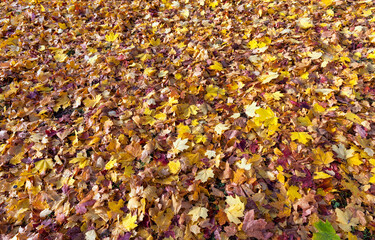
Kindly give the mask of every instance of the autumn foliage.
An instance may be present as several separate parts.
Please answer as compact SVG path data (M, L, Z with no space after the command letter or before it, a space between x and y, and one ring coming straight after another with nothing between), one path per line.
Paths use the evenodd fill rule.
M259 0L237 1L219 0L161 1L126 0L71 0L4 0L0 5L0 239L148 239L364 239L375 239L375 158L374 154L375 132L375 4L369 0L314 0L305 1Z

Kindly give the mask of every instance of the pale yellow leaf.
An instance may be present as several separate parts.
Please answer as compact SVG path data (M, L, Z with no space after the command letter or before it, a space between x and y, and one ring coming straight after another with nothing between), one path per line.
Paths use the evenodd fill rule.
M195 178L196 180L200 180L204 183L205 181L206 183L209 178L213 178L214 177L214 173L212 169L210 168L206 169L204 169L198 172Z
M208 209L204 207L194 207L193 209L189 211L188 215L191 215L192 216L192 220L193 222L197 221L201 216L202 219L206 219L208 215Z

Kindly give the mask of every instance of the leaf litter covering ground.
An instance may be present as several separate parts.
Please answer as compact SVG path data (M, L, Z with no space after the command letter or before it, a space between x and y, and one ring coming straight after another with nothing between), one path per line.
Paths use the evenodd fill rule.
M167 1L32 1L2 1L1 6L0 74L1 78L0 183L0 234L3 239L265 239L374 239L375 167L374 145L375 127L374 109L375 7L372 1L342 1L338 0L308 1Z

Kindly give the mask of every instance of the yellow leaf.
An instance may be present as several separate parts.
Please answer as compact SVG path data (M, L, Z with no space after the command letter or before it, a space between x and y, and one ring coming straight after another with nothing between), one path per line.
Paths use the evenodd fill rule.
M375 52L368 54L367 58L371 59L375 59Z
M279 91L276 92L272 94L273 99L277 100L277 101L281 99L283 96L284 98L284 94Z
M210 70L214 70L221 71L223 70L223 68L222 64L216 61L214 61L214 64L209 67Z
M107 42L112 42L114 41L118 38L119 34L117 33L115 34L111 31L109 34L105 35L105 38Z
M333 17L334 15L334 11L332 9L328 9L326 12L328 16L329 16Z
M335 90L326 88L323 88L319 89L314 89L315 92L320 93L326 96L327 95L331 93L331 92L335 92L333 91Z
M168 164L169 169L170 173L175 174L179 172L181 164L180 165L180 161L177 160L176 162L174 161L170 161Z
M157 115L156 113L154 117L159 120L166 120L167 115L164 113L158 113Z
M151 45L155 47L160 45L161 41L160 39L155 39L157 40L152 39L150 42Z
M375 181L375 175L374 173L370 179L369 178L369 183L373 183L374 185Z
M25 153L23 149L19 152L19 153L14 156L10 161L10 164L15 165L19 163L20 163L23 158L24 154Z
M200 180L204 183L205 182L210 178L213 178L214 176L213 170L210 168L206 169L204 169L198 172L195 178L195 180Z
M181 9L181 14L184 18L188 18L190 13L188 9L183 9L182 11Z
M129 177L133 176L131 175L134 174L134 171L132 166L126 166L124 170L124 176Z
M304 144L306 144L309 140L313 140L313 138L306 132L292 132L291 134L291 138L292 140L296 140L301 143Z
M195 139L196 143L205 143L207 139L205 136L206 135L202 135L200 134L196 136Z
M67 29L67 27L65 23L58 23L59 27L63 30Z
M308 54L311 59L314 60L318 59L324 54L321 52L310 52L312 53Z
M144 74L148 76L152 76L154 72L155 74L156 70L154 67L148 67L150 68L146 68L144 71Z
M246 105L244 106L245 110L245 114L249 117L255 117L256 115L255 111L261 107L258 107L256 102L254 102L250 105Z
M64 62L67 58L68 56L65 54L64 54L62 50L58 51L57 51L54 56L54 59L58 62Z
M95 107L95 105L99 103L102 97L99 93L94 99L88 98L86 98L83 102L85 106L86 107L88 108Z
M300 18L298 21L299 26L303 29L307 29L312 27L314 26L311 19L309 18Z
M97 62L98 56L99 55L95 55L95 56L89 58L87 62L91 65L93 65Z
M337 218L336 221L338 222L338 226L343 230L346 232L350 232L352 229L352 227L356 227L358 225L359 221L359 219L358 218L354 218L353 215L352 211L348 209L344 209L345 211L345 212L340 209L341 208L336 208L335 210Z
M359 153L356 153L355 155L347 159L347 161L350 167L351 166L358 166L364 163L362 162L364 161L362 161Z
M204 207L194 207L193 209L189 211L188 215L191 215L192 216L192 220L193 222L197 221L200 217L204 219L206 219L208 215L208 209Z
M330 6L331 4L332 6L333 0L321 0L321 3L326 7Z
M332 176L326 173L322 172L315 172L314 177L312 178L317 179L324 179L331 178Z
M306 127L311 126L313 125L308 116L304 116L306 117L298 117L298 122L302 125Z
M79 152L77 155L77 157L70 160L70 163L79 163L79 168L84 168L84 167L89 165L89 163L90 163L88 158L87 158L83 152Z
M108 202L108 206L113 213L120 213L124 212L120 209L124 206L124 202L121 198L118 202L114 201L110 201Z
M184 114L183 114L185 118L189 118L191 115L195 115L199 112L196 111L200 109L197 106L193 105L189 105L188 107L184 109Z
M344 146L341 142L339 145L334 145L332 146L332 150L336 152L337 156L338 157L345 160L353 156L355 151L352 149L346 149L345 144Z
M357 240L358 239L356 235L353 235L350 231L348 234L348 240Z
M105 169L108 170L112 169L113 167L117 166L117 159L113 158L108 162L107 163L105 166Z
M269 71L265 74L263 74L259 77L259 81L260 80L262 84L268 83L274 79L278 78L279 74L276 72Z
M191 131L189 127L190 126L183 125L185 124L180 123L177 127L178 138L184 139L182 138L188 138L185 136L191 133Z
M317 103L316 102L313 106L313 108L314 112L319 113L321 113L325 111L325 108L321 106Z
M136 215L132 216L131 213L128 213L124 219L122 220L122 224L125 230L126 231L128 232L132 230L138 226L138 225L134 223L137 221L137 217Z
M212 85L210 85L206 87L207 94L205 95L205 99L207 99L211 100L215 97L221 95L225 95L225 90Z
M214 129L214 130L216 133L216 134L220 135L224 132L230 128L225 124L220 123L216 125Z
M230 221L236 224L240 224L242 222L237 218L245 216L244 215L243 213L245 209L245 204L241 201L240 197L236 195L235 197L231 196L229 196L226 198L226 202L228 205L224 212L225 212L229 220Z
M167 76L169 71L165 70L161 70L158 74L158 77L161 78Z
M323 151L320 147L316 149L313 149L312 151L314 155L314 159L315 159L313 163L315 164L322 165L327 165L334 161L333 157L333 153L329 151Z
M176 73L178 74L175 74L175 78L178 80L179 80L183 77L182 76L180 73Z
M278 118L276 117L275 116L274 112L268 106L267 109L260 108L255 111L258 115L259 116L254 118L254 122L257 126L261 126L263 124L266 126L277 126Z
M173 213L172 209L168 208L167 209L164 213L164 211L159 211L157 215L152 217L153 221L155 222L158 227L160 232L166 231L170 225L171 223L172 218L174 217L174 213Z
M301 79L307 80L309 76L309 73L307 72L301 75Z
M183 139L179 138L174 142L173 143L172 153L176 154L185 150L189 148L189 146L185 144L188 142L188 139Z
M362 122L361 118L359 117L355 114L351 112L347 112L345 115L346 118L351 121L358 124L361 124Z
M250 49L254 49L258 48L258 42L254 39L250 41L249 40L248 46Z
M95 137L87 144L90 146L95 144L99 142L101 139L100 137Z
M296 199L299 199L303 196L298 192L299 190L300 189L296 186L290 186L287 192L287 194L289 198L292 202Z
M49 169L53 169L53 162L51 158L46 158L48 159L44 159L39 161L35 163L35 170L36 170L40 173L45 172Z
M218 1L214 1L210 3L209 6L214 9L215 8L218 6L219 2Z

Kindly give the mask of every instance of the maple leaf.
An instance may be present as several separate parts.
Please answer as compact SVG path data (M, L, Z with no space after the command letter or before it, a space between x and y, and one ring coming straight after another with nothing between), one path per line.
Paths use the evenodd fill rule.
M210 85L206 87L206 92L207 92L205 96L205 99L211 100L215 97L219 96L220 95L225 95L225 91L224 89L220 89L219 87L211 85Z
M314 224L315 229L316 227L317 232L313 234L313 240L329 240L327 239L334 240L340 240L340 238L336 233L330 222L329 223L327 219L325 223L324 222L320 220Z
M99 103L102 97L99 93L97 96L96 94L96 97L92 99L91 98L87 98L83 101L84 105L88 108L95 107L95 105Z
M254 102L250 105L246 105L245 108L245 114L249 117L255 117L256 115L255 111L261 107L258 107L256 102Z
M173 146L172 153L176 154L180 152L182 152L187 149L189 148L189 146L185 144L188 142L188 139L184 139L178 138L177 139L174 143L173 141Z
M206 150L205 155L206 156L209 158L214 158L216 155L216 151L212 150Z
M63 50L59 50L61 51L56 51L55 56L54 54L54 59L58 62L64 62L68 57L68 55L64 54Z
M299 187L297 186L290 186L287 192L287 194L289 198L292 202L296 199L299 199L303 196L297 191L299 191Z
M210 70L214 70L221 71L223 70L223 68L222 64L216 61L214 61L214 64L209 67Z
M130 214L129 212L122 221L122 225L126 231L130 231L137 227L138 225L136 223L137 219L137 215L132 216L131 212Z
M192 216L192 220L193 222L197 221L200 217L204 219L206 219L208 215L208 209L204 207L196 207L198 206L194 207L194 208L190 210L188 214Z
M170 161L168 164L169 169L170 173L175 174L179 172L181 164L180 161Z
M204 169L198 172L195 178L196 180L200 180L204 183L205 182L210 178L213 178L214 177L214 173L212 169L210 168L206 169Z
M53 164L54 166L52 159L50 158L46 158L48 159L44 159L39 161L35 163L35 166L34 171L38 171L40 173L44 173L49 169L53 169Z
M349 166L358 166L364 163L363 162L361 159L361 157L359 153L357 153L355 154L351 157L347 159L347 162Z
M228 125L221 123L220 123L216 125L214 129L215 132L219 135L220 135L225 131L229 129Z
M112 159L108 162L107 163L105 166L105 169L108 170L112 169L113 167L117 166L117 159L116 159L112 157Z
M111 31L109 34L105 35L105 38L107 42L113 42L118 38L119 34L117 33L115 34Z
M155 41L155 39L151 39L150 42L151 45L155 47L160 45L161 41L160 39L156 39Z
M238 224L241 222L238 218L244 216L243 211L244 213L245 205L237 195L235 197L231 196L229 196L226 198L226 202L228 205L229 206L225 209L225 213L226 213L229 220L230 221L235 223Z
M263 239L264 236L262 231L266 229L267 223L264 219L262 219L254 220L255 214L255 213L254 209L249 210L251 211L246 212L243 222L242 230L246 233L248 237L253 237L259 239Z
M321 0L321 3L326 7L327 7L333 4L333 0Z
M254 122L257 126L261 126L263 124L266 126L273 126L277 125L278 118L277 118L271 108L267 107L266 109L262 108L260 108L255 111L258 115L259 116L254 118Z
M314 177L314 179L325 179L333 177L333 176L330 175L324 172L315 172Z
M74 158L70 160L70 163L79 163L79 168L83 168L89 165L90 163L90 162L85 153L86 152L79 152L78 154L77 152L77 157Z
M157 70L153 67L149 67L150 68L147 68L144 70L144 74L147 76L152 76L156 71Z
M320 147L318 148L312 150L312 151L314 155L314 159L315 159L313 163L315 164L322 165L327 165L334 161L333 154L333 153L329 151L325 152Z
M314 26L311 19L310 18L304 17L305 18L300 18L298 21L299 26L303 29L307 29L312 27Z
M340 143L341 144L332 146L332 149L335 153L336 151L337 157L338 157L345 160L353 156L355 151L352 149L347 150L344 144Z
M174 216L173 210L169 208L168 207L166 211L159 211L157 215L152 217L152 218L157 225L159 229L159 231L166 231L171 224L171 221Z
M353 213L349 209L345 209L345 211L340 210L342 209L336 208L335 210L337 218L337 222L339 222L339 227L346 232L350 232L352 228L357 226L359 222L359 219L354 217L353 218Z
M314 139L306 132L292 132L291 134L291 138L292 140L296 140L301 143L304 144L306 144L308 141Z
M259 77L259 79L263 85L264 84L271 82L274 79L278 78L279 74L276 72L269 71L269 72L266 73L268 74L264 74Z
M121 198L118 202L114 201L110 201L108 202L108 206L112 212L110 212L110 214L115 213L120 213L120 215L123 211L120 209L124 206L124 202Z
M242 169L249 171L251 169L252 165L252 163L248 163L248 160L246 158L242 158L240 161L236 162L236 166L237 166Z
M95 231L96 230L90 230L86 232L85 235L85 240L95 240L97 239L97 235Z

